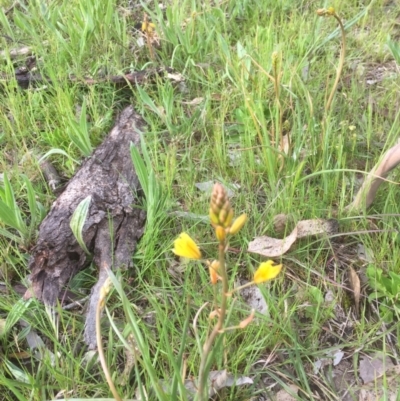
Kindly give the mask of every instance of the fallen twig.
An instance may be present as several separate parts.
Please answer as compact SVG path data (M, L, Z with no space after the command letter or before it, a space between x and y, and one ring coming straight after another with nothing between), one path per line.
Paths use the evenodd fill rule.
M6 50L0 51L0 58L5 59L9 57L12 59L16 58L20 56L29 56L33 54L34 52L34 48L30 46L23 46L23 47ZM44 44L42 45L46 45L49 43L46 41L42 43Z
M354 200L351 204L346 207L346 211L357 211L364 207L367 208L373 203L378 189L381 184L388 175L390 171L400 164L400 142L398 144L389 149L385 154L382 160L376 164L365 179Z
M92 85L102 83L106 83L126 85L128 83L133 84L142 83L150 79L165 73L173 73L172 69L167 67L165 68L161 67L161 68L148 69L122 75L110 76L99 78L79 78L71 76L67 78L67 81L73 83L78 83L86 85ZM39 74L33 73L29 71L25 71L22 73L17 73L13 76L2 74L0 76L0 83L7 83L14 79L15 79L21 88L26 89L33 85L48 85L52 84L52 80Z

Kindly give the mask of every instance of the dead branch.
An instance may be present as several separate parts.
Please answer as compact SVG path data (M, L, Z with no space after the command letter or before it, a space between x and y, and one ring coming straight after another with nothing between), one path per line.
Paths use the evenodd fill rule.
M355 212L360 210L365 207L368 208L373 202L379 187L388 175L400 162L400 142L387 151L381 161L376 164L365 179L361 187L357 193L353 202L345 208L348 211Z
M129 105L120 115L113 129L103 142L84 163L52 206L49 213L40 225L38 242L31 252L29 264L31 270L32 288L35 296L47 304L54 305L61 290L75 273L92 262L91 257L86 254L75 239L70 227L71 216L80 202L91 195L91 203L82 234L86 246L93 257L93 263L99 268L99 279L92 291L85 329L85 340L91 349L96 347L95 328L95 314L100 289L107 277L106 268L118 268L131 266L131 258L137 242L142 235L145 219L145 212L138 206L140 189L138 179L133 167L130 152L130 143L138 145L144 124L140 116Z
M67 81L73 83L78 83L84 85L91 85L103 83L108 83L118 85L127 85L128 83L132 84L143 83L165 73L171 73L174 71L170 68L154 68L127 74L114 76L108 76L100 78L79 78L71 76L67 78ZM2 74L0 76L0 83L5 83L9 82L14 78L17 82L18 86L25 90L33 86L46 85L51 85L52 81L48 78L42 76L42 75L25 70L25 71L17 73L13 76Z

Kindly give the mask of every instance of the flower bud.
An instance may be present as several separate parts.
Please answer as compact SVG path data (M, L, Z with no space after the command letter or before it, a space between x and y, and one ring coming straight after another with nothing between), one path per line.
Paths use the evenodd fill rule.
M247 221L247 215L245 214L243 214L236 218L229 230L230 235L234 235L239 232Z
M227 216L223 225L224 225L225 229L226 228L231 226L234 214L234 212L232 208L230 208Z
M239 323L239 327L240 329L244 329L248 324L250 324L253 319L255 315L255 309L252 309L251 314L245 319Z
M218 272L219 266L220 265L219 261L215 260L211 263L208 263L209 270L210 274L210 279L212 284L215 285L220 277L219 276L217 272Z
M223 224L225 221L227 217L228 213L228 211L224 209L221 209L218 216L218 220L220 224Z
M212 224L218 224L219 220L218 218L218 214L215 213L211 207L210 206L209 214L210 220Z
M216 236L219 242L224 242L226 238L226 231L223 227L218 225L215 229Z
M223 207L227 200L229 203L227 193L224 187L219 183L215 183L211 194L211 198L210 205L213 210L217 212L218 211Z

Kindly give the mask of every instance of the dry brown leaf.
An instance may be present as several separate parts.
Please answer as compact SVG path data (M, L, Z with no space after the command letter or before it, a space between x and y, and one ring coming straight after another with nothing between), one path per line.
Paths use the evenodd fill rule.
M366 384L361 386L359 396L359 401L374 401L383 399L389 401L398 401L398 391L400 384L400 365L396 365L389 368L384 372L385 380L383 380L383 372L381 377Z
M287 155L289 152L290 145L289 141L289 137L287 133L286 135L283 135L281 144L279 146L279 150L285 154Z
M208 378L209 384L209 398L213 397L218 391L225 387L240 386L249 384L253 384L253 380L249 377L245 376L238 376L238 377L228 373L226 370L222 370L218 371L211 371ZM197 394L197 384L195 379L186 379L184 385L188 392L188 399L191 400L194 398L191 396ZM166 387L163 385L167 382L164 382L162 387Z
M354 200L346 209L349 211L358 211L364 207L367 208L373 203L377 190L392 169L393 170L400 162L400 142L386 152L382 160L375 165L366 178L360 189L358 191Z
M185 80L185 79L182 74L178 73L168 73L167 76L169 79L175 82L181 82Z
M330 235L334 234L338 232L338 224L337 220L333 219L327 219L329 220L321 219L313 219L309 220L303 220L297 223L297 227L298 233L297 238L303 238L311 236Z
M387 372L388 374L396 371L397 370L392 368L399 368L398 366L394 366L389 356L388 356L381 352L377 352L376 354L371 357L367 356L363 356L360 361L359 369L359 373L361 378L365 384L372 383L382 376Z
M355 310L358 316L359 311L360 297L361 288L359 276L352 266L350 266L349 269L349 279L350 287L352 290L355 303Z
M309 220L303 220L297 223L297 224L293 231L286 237L282 239L271 238L267 236L257 237L251 242L249 244L248 251L268 257L279 257L288 251L297 238L304 238L310 236L316 236L331 235L338 232L338 222L333 219L326 220L322 219L313 219ZM279 214L274 220L275 228L281 231L287 222L291 221L286 218L284 214Z
M276 401L296 401L298 398L290 394L295 394L296 396L298 392L298 388L296 385L292 384L289 386L290 392L290 393L284 389L281 389L276 395Z
M210 397L216 394L220 390L225 387L240 386L248 384L253 384L253 380L249 377L243 376L236 377L230 374L225 370L220 371L211 371L209 375L209 379L212 385L209 391Z
M5 333L6 321L6 319L0 319L0 337Z
M198 105L202 103L204 99L203 97L198 97L188 102L182 102L182 104L193 106L194 106Z
M278 257L286 253L290 248L297 238L297 227L291 233L291 234L283 239L278 239L272 238L267 236L257 237L249 243L248 250L249 252L259 254L266 257Z

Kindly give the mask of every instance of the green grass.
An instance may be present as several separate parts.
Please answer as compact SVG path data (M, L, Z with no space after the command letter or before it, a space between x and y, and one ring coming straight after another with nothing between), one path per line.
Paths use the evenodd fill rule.
M5 191L18 221L0 223L0 280L10 287L27 277L28 252L34 244L39 224L55 198L43 177L35 155L48 156L63 178L70 178L90 151L100 144L112 125L118 111L131 102L147 123L144 140L149 159L144 167L157 187L146 200L152 218L134 256L135 269L116 273L121 287L111 295L107 305L111 320L121 335L117 335L108 318L104 319L103 337L108 363L121 397L128 399L164 380L169 383L176 379L176 399L184 399L181 371L185 365L185 377L198 376L199 351L192 325L197 310L213 297L206 266L195 261L178 266L170 250L175 237L184 230L195 238L208 258L215 257L215 242L209 224L172 215L171 211L184 211L207 216L209 197L195 188L195 183L213 180L241 186L232 199L236 214L247 213L250 221L230 245L238 252L228 252L229 278L250 278L262 258L246 253L248 242L258 235L274 235L273 217L282 212L300 219L338 217L342 235L332 244L319 239L302 240L281 259L287 273L262 290L268 305L268 313L242 331L229 332L212 368L254 377L254 387L223 390L222 400L244 400L267 391L260 380L266 378L279 385L268 392L295 383L301 390L301 397L335 399L335 391L323 373L314 376L312 363L331 349L345 349L357 366L360 351L384 350L392 356L394 352L382 331L381 318L366 299L372 288L363 287L359 319L353 317L354 303L350 294L344 290L349 263L358 271L366 267L353 253L359 243L372 253L374 266L399 274L398 227L400 222L399 189L395 184L383 184L372 207L358 216L348 216L344 209L355 193L355 170L368 172L386 150L398 140L398 79L390 75L372 86L366 82L379 65L386 67L394 60L387 46L388 34L395 42L400 30L396 21L400 6L387 1L335 1L326 4L307 1L243 0L219 2L170 0L163 11L152 1L133 8L130 1L20 1L7 15L3 13L13 2L4 0L0 4L0 42L3 50L31 46L36 57L36 71L52 81L27 90L18 89L11 76L15 68L25 65L25 57L5 58L1 65L0 104L0 170L4 173L0 196L6 204ZM44 341L46 348L40 361L27 347L26 332L16 323L0 338L0 400L53 400L59 392L71 398L107 398L111 395L99 363L84 364L83 314L59 309L58 329L54 329L44 306L33 300L21 316ZM157 66L172 67L186 78L181 84L159 77L152 83L121 89L106 83L87 86L82 80L102 74L114 75ZM342 78L331 109L323 143L321 137L324 106L335 76L341 38L333 18L318 18L316 8L333 5L347 27L347 52ZM280 96L284 124L291 139L291 156L283 156L279 150L279 116L273 84L266 74L272 74L272 52L280 54L281 87ZM136 24L142 21L144 11L155 24L159 38L152 61L148 46L138 46ZM11 290L0 298L0 320L21 317L12 309L19 297ZM354 324L343 334L331 324L337 303ZM239 296L230 311L231 323L237 323L248 315L249 308ZM139 357L126 386L118 383L130 351ZM73 280L73 289L88 293L93 283L93 269ZM198 318L199 341L203 343L209 326L207 309ZM386 327L398 337L399 327L397 314ZM323 298L330 289L335 301L327 307ZM28 351L28 358L16 357L20 351ZM196 106L189 103L200 96L203 100ZM74 76L82 82L70 82L68 76ZM389 178L398 182L398 171ZM332 340L326 340L329 327Z

